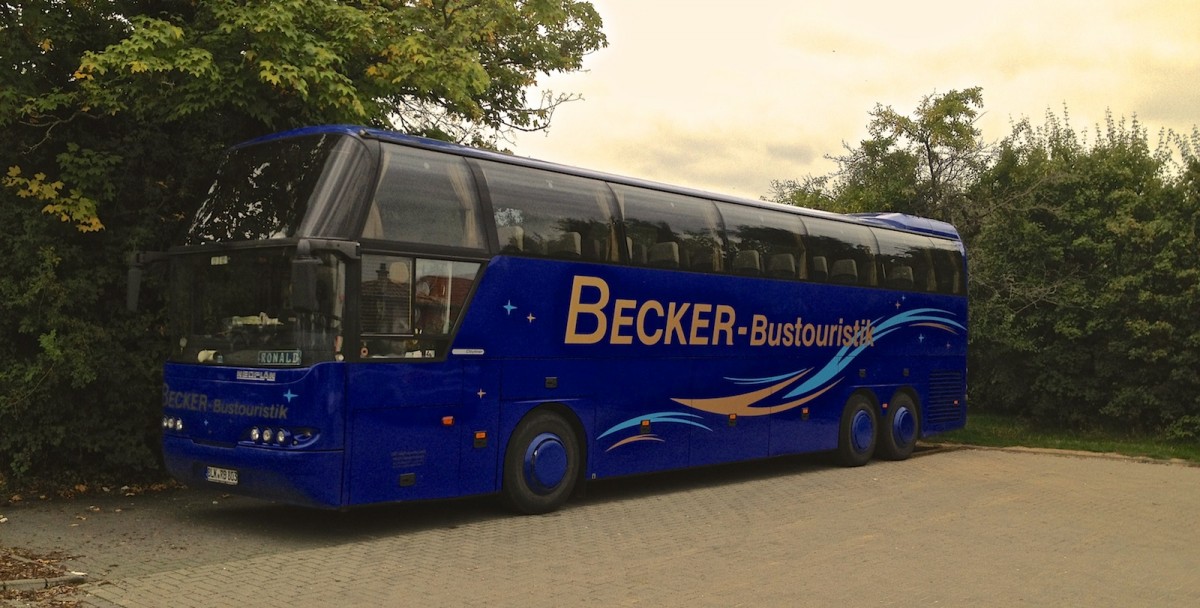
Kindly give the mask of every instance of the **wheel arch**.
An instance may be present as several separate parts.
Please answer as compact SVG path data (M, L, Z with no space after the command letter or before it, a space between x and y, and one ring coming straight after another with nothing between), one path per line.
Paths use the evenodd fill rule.
M913 385L902 385L893 390L887 402L890 405L899 396L907 396L912 402L917 415L919 433L919 437L926 436L924 415L924 408L919 393Z
M512 440L512 435L523 421L541 411L548 411L564 419L571 428L580 450L579 483L587 480L590 455L590 446L585 427L579 414L575 409L562 402L554 401L545 401L527 408L509 425L502 449L499 455L497 466L498 468L497 487L499 487L506 455ZM581 484L576 484L576 492L580 490Z

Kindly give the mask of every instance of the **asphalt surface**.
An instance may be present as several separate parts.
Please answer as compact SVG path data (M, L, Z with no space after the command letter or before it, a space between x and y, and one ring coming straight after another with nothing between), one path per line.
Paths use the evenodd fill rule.
M489 498L323 512L285 507L205 490L182 490L136 497L95 497L66 502L29 502L1 509L0 545L73 554L67 567L89 574L73 598L93 607L286 606L909 606L1200 606L1200 468L1123 459L1012 451L961 449L924 452L904 463L875 462L859 469L839 469L812 458L794 458L592 483L586 496L550 516L511 516Z

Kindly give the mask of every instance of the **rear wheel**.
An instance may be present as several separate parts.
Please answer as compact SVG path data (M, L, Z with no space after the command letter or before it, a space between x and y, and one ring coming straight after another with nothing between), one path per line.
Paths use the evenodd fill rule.
M509 441L505 456L503 476L503 495L508 505L518 512L526 514L539 514L556 510L569 498L576 485L581 468L581 453L578 440L573 428L560 414L543 409L530 413L519 425Z
M839 462L845 466L863 466L871 459L876 447L878 434L878 419L873 402L863 394L856 394L849 399L844 408L840 424L839 443L837 453Z
M913 399L906 393L897 393L893 397L880 429L880 437L877 452L880 458L888 460L904 460L911 456L920 433L919 411Z

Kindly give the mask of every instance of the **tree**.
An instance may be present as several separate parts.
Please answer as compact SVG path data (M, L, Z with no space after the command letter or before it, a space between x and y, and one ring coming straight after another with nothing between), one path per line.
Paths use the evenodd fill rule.
M1069 428L1109 426L1179 438L1200 438L1200 329L1197 305L1200 300L1200 173L1200 131L1188 138L1167 131L1153 150L1142 124L1108 117L1091 142L1071 128L1066 116L1047 115L1046 124L1035 128L1027 119L1016 122L1010 135L994 146L984 145L974 124L982 105L979 88L926 97L911 118L879 105L871 114L868 139L835 160L839 168L831 175L774 183L774 200L846 212L895 210L954 222L963 236L971 264L970 400L974 409L1002 411Z
M989 150L975 124L983 104L981 87L924 97L911 117L902 115L889 106L878 105L870 112L869 139L863 140L856 149L846 146L846 154L829 158L837 163L837 170L831 177L773 182L772 200L796 204L827 203L822 208L843 212L894 211L941 219L964 226L974 222L968 217L970 207L964 193L989 160Z
M157 369L163 355L161 302L151 292L146 313L131 315L121 311L125 257L130 250L168 247L198 203L223 148L236 141L287 128L319 123L349 123L384 126L481 145L494 145L512 130L546 129L555 107L574 97L554 94L529 102L525 97L540 75L580 69L583 57L606 44L598 14L588 2L573 0L371 0L360 2L321 0L116 0L105 2L32 0L0 3L0 124L6 144L0 154L0 251L9 271L0 274L0 462L8 475L153 469L152 431L157 415Z
M1005 210L990 217L969 247L973 253L973 386L989 406L1068 426L1106 425L1183 436L1200 431L1200 382L1192 371L1199 363L1200 326L1193 311L1200 295L1200 265L1194 253L1199 246L1200 202L1194 188L1195 157L1181 147L1185 170L1176 173L1168 148L1150 149L1146 132L1136 120L1129 124L1109 118L1093 144L1086 144L1061 120L1051 114L1041 129L1021 121L1001 144L997 162L981 179L975 196Z

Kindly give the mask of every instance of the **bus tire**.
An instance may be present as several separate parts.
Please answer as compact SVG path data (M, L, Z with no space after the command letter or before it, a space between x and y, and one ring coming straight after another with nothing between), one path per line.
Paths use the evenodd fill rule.
M898 392L893 396L881 426L879 443L877 447L877 454L881 459L899 461L910 457L920 436L920 424L919 409L912 397L906 392Z
M541 514L556 510L570 497L578 481L581 468L581 454L578 437L570 423L560 415L548 409L539 409L530 413L521 421L508 442L504 460L502 493L505 501L512 509L523 514Z
M846 403L840 423L839 439L837 453L838 462L844 466L851 467L863 466L871 459L878 441L878 416L875 410L875 406L871 399L860 393L856 393Z

